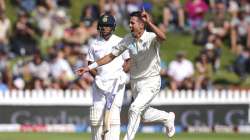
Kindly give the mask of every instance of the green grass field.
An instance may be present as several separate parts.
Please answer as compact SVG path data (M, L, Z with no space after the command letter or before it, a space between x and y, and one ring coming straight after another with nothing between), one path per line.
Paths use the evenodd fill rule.
M236 140L234 139L241 140L249 140L250 136L250 134L242 134L223 133L215 134L217 133L200 134L202 133L193 134L183 133L175 135L173 138L166 138L164 134L145 134L139 133L138 135L137 133L135 140L168 140L166 139L173 140ZM0 133L0 140L89 140L91 139L89 133Z

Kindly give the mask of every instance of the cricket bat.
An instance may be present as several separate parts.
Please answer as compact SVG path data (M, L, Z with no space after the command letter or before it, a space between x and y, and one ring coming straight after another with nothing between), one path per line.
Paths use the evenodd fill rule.
M117 84L117 80L114 81L114 86L112 90L109 94L106 95L106 101L105 110L103 124L103 130L102 139L105 140L105 135L109 132L110 128L110 125L111 113L112 115L111 110L113 103L117 90L117 89L119 85Z

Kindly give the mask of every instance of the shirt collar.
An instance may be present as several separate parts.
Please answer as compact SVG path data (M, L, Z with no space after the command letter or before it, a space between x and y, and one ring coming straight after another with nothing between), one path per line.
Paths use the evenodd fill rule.
M145 29L142 35L139 40L140 42L144 42L142 41L146 40L147 35L147 31Z
M111 40L112 36L113 38L113 33L108 40L106 40L102 37L99 35L98 38L99 41L104 41L102 42L107 41Z

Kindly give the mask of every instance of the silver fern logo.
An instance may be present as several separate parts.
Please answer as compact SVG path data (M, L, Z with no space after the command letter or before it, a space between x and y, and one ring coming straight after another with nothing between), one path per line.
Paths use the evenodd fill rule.
M132 44L129 44L128 48L131 53L133 54L137 54L137 49L135 43L130 43Z

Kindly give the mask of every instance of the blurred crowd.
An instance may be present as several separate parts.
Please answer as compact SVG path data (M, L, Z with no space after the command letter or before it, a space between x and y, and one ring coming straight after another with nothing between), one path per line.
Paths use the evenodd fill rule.
M196 59L193 62L185 58L185 54L182 52L176 53L176 60L169 63L169 66L164 74L170 77L169 85L172 90L181 89L212 89L213 87L212 75L220 68L221 56L223 54L222 47L228 47L236 57L236 58L230 67L229 65L229 70L236 73L240 78L243 83L250 71L250 0L187 0L183 3L179 0L169 0L164 7L162 13L163 17L161 22L159 22L159 27L166 32L174 32L189 33L193 38L193 43L202 47L200 52Z
M87 64L85 58L88 52L88 44L92 38L97 37L96 20L99 16L98 7L94 5L84 6L81 12L81 18L79 23L73 23L69 13L71 6L71 0L12 0L11 4L15 7L17 18L15 22L11 23L5 12L5 1L1 0L0 21L0 59L1 81L0 90L4 91L9 89L43 89L47 88L56 89L80 89L87 90L92 83L93 79L92 75L86 74L81 77L77 77L74 73L74 69Z
M0 90L3 91L14 89L43 89L47 88L58 89L80 89L87 90L91 85L94 79L90 74L86 74L81 77L77 77L74 73L75 69L81 66L87 65L85 58L88 52L88 47L92 40L98 36L97 28L97 20L102 13L109 12L115 16L118 25L123 27L128 30L128 16L131 12L143 9L152 14L152 19L163 31L168 32L188 33L193 36L193 43L200 45L202 48L195 61L187 60L185 51L176 52L176 59L167 63L162 61L162 88L168 87L173 90L180 89L213 89L212 75L220 68L220 60L222 53L222 46L228 46L236 56L236 60L232 64L230 69L238 75L242 81L250 71L250 0L187 0L183 3L179 0L151 0L147 1L139 0L99 0L96 5L90 2L79 10L80 16L78 22L74 22L70 16L69 12L72 7L72 1L68 0L10 0L12 5L15 9L17 19L12 23L6 13L6 5L5 0L0 0ZM154 16L153 8L156 8L156 4L161 9L160 16Z

